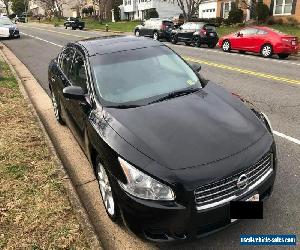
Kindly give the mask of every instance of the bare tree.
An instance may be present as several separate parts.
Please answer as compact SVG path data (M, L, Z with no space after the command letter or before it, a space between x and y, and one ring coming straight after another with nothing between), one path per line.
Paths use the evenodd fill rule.
M199 10L199 5L204 1L202 0L177 0L178 5L181 10L182 10L185 20L190 21Z
M50 13L50 15L53 15L59 18L63 17L62 16L63 6L65 4L67 4L67 0L38 0L38 1L45 10L45 11Z
M10 13L9 12L9 4L10 0L3 0L3 2L5 6L8 17Z

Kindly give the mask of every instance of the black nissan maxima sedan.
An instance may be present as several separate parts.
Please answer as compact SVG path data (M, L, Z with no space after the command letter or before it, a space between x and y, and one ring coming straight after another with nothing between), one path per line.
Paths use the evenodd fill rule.
M191 65L165 45L152 39L123 36L114 36L80 41L67 44L49 66L49 81L55 115L58 122L67 124L78 141L94 169L99 185L100 192L107 214L114 221L122 218L131 231L146 239L159 242L170 241L191 240L226 227L234 222L230 214L231 201L264 200L271 195L275 178L277 161L275 144L270 123L267 117L251 104L235 94L230 93L220 86L204 79L199 73L200 65Z

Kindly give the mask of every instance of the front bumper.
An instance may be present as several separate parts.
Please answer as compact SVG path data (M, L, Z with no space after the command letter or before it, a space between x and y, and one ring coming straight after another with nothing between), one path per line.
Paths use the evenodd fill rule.
M118 196L118 202L124 222L130 230L141 237L151 241L162 242L189 240L194 240L223 229L232 224L230 216L230 206L229 202L215 207L203 210L197 210L194 201L194 196L193 192L188 194L190 203L183 205L173 202L157 202L144 200L136 198L126 193L116 184ZM257 186L252 190L239 196L236 200L244 200L257 193L260 195L260 200L265 200L271 195L276 174L276 162L274 162L274 167L272 172Z

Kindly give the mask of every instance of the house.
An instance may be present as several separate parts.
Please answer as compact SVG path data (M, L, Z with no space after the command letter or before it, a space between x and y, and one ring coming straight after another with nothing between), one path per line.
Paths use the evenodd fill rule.
M199 6L199 18L215 18L217 17L217 13L218 1L214 0L203 0L201 4Z
M250 6L260 0L237 0L239 1L233 0L203 0L199 7L199 18L213 18L217 17L228 18L229 13L233 5L237 3L240 8L244 11L245 19L247 21L251 18L249 6ZM262 2L266 4L270 9L270 16L273 16L275 20L281 17L285 22L288 17L293 17L300 22L300 0L262 0Z
M155 8L158 13L160 18L169 18L178 15L182 12L177 3L177 0L123 0L123 4L119 6L121 14L121 19L124 20L143 20L145 16L147 10Z

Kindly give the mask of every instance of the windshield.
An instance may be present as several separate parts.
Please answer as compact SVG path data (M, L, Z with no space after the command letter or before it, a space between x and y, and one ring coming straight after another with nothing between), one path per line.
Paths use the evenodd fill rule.
M0 18L0 25L12 25L13 24L9 18Z
M95 81L95 87L98 95L104 105L123 105L128 104L145 105L158 99L167 94L172 92L189 88L201 88L201 83L198 77L190 67L177 55L171 50L164 46L153 47L124 51L90 57L92 71Z

